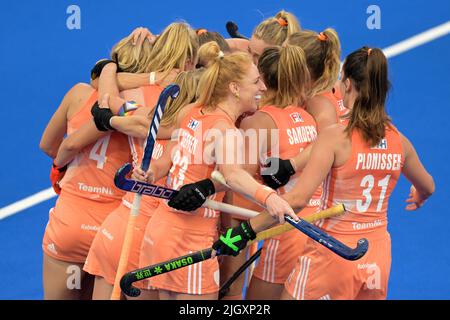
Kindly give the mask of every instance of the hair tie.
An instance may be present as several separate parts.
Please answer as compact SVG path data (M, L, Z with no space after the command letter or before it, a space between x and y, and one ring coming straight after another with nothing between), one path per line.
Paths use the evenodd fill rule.
M208 32L207 29L201 28L203 29L198 29L196 32L199 37L201 35Z
M277 19L277 21L280 25L280 26L284 27L288 26L288 23L286 19L281 17Z
M322 32L320 32L318 36L318 40L321 41L325 41L329 38Z
M218 57L221 59L225 58L224 57L224 52L223 51L219 51L218 53Z
M368 56L370 56L372 52L372 48L369 48L367 52L368 54Z

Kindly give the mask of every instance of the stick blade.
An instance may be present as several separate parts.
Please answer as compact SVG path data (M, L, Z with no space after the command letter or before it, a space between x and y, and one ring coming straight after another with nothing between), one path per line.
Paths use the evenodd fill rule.
M367 252L369 247L369 241L365 238L360 238L357 243L357 247L354 249L352 251L348 256L348 259L346 260L353 260L351 261L357 260L364 256Z
M226 27L227 31L232 38L237 38L249 40L247 39L249 38L243 35L238 32L238 27L236 23L232 21L229 21L226 23Z
M138 297L141 293L140 289L136 288L131 284L136 281L134 275L131 273L123 276L120 281L120 285L122 292L128 296L133 297Z
M123 190L124 185L128 182L127 181L126 177L131 171L132 167L131 163L126 163L116 171L116 173L114 177L114 183L116 187Z

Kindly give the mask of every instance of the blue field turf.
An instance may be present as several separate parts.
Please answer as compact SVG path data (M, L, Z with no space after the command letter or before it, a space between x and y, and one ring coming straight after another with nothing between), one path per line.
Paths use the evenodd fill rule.
M146 26L156 33L173 20L184 19L196 27L202 27L226 34L225 22L232 19L239 24L241 33L249 35L255 25L265 17L273 15L282 8L293 12L300 18L303 28L321 31L330 25L339 32L344 55L364 45L383 48L450 20L450 4L449 0L411 1L328 1L230 1L220 2L202 1L191 2L183 1L158 2L154 1L87 1L46 0L3 2L0 11L0 58L1 64L0 91L3 118L0 147L4 163L0 175L1 187L0 208L49 187L48 174L51 160L39 150L39 140L48 121L64 95L76 82L88 82L90 68L98 59L106 56L114 43L138 26ZM450 60L450 39L448 35L390 59L390 75L393 86L388 105L389 112L397 126L414 144L424 164L436 180L436 192L423 208L415 213L403 210L410 186L402 177L390 201L389 224L392 239L393 257L388 299L450 299L450 251L447 245L449 220L445 202L450 198L449 183L448 151L449 137L447 123L450 118ZM39 299L43 298L41 272L41 242L50 207L55 203L52 199L0 221L0 299ZM370 30L366 27L367 7L376 3L381 9L381 30ZM81 10L81 30L69 30L66 26L67 6L77 4Z

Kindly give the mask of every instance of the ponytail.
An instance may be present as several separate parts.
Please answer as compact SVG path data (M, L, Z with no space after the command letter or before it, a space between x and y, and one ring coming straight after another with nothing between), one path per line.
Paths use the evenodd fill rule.
M304 52L300 47L288 45L284 47L273 47L265 49L259 60L258 66L268 90L263 98L262 105L273 105L284 108L290 105L301 106L304 104L307 98L307 87L310 81L309 73Z
M371 49L366 46L352 53L347 57L343 67L344 75L344 80L348 78L350 79L358 92L358 96L348 115L349 121L346 131L350 134L355 129L359 129L363 135L363 139L372 146L378 145L385 135L385 127L391 125L391 121L385 110L385 104L387 95L390 88L390 83L388 79L388 69L387 60L382 50L375 48Z
M331 28L328 28L318 34L314 31L306 30L292 34L287 40L287 43L293 45L300 46L305 52L309 70L311 75L311 79L313 83L311 91L311 97L322 91L330 90L335 83L338 77L340 66L340 58L341 50L339 38L335 30Z
M220 47L219 46L215 41L211 41L201 45L198 51L198 67L207 67L209 63L213 62L213 61L221 55L224 54Z
M281 23L281 25L286 27L287 29L287 36L296 32L298 32L302 29L300 23L296 17L296 16L289 12L282 10L275 15L276 20L280 19L286 22L286 24ZM283 41L284 42L285 38Z
M291 13L282 10L273 17L267 19L260 23L255 29L253 33L254 37L263 41L270 45L276 45L281 46L287 38L290 35L301 30L300 24L297 18Z

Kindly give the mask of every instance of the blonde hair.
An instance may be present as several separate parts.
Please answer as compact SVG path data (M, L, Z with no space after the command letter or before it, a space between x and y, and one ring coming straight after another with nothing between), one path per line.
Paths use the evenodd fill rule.
M310 81L310 77L304 52L300 47L288 45L284 47L272 47L265 49L260 58L258 64L258 68L268 89L263 98L262 105L274 105L278 107L284 108L290 105L302 106L305 103L308 96L307 90Z
M198 38L195 32L187 23L177 22L169 25L158 38L155 42L149 59L151 60L145 72L150 72L150 71L163 73L162 79L172 70L176 68L184 71L186 62L190 60L194 63L197 57L198 45Z
M282 10L273 17L267 19L260 23L254 30L253 35L256 38L264 41L270 45L277 45L281 46L288 36L292 34L301 30L300 24L297 18L291 13Z
M319 34L314 31L306 30L290 35L287 41L288 44L299 46L304 50L313 83L311 93L311 97L318 93L332 88L338 77L340 66L340 60L341 48L338 36L335 30L331 28L328 28Z
M133 45L133 38L129 36L124 38L114 45L111 51L111 59L117 62L120 68L123 72L138 73L144 73L148 66L150 62L150 56L153 47L147 39L144 40L141 46Z
M243 80L245 74L249 69L252 63L251 57L247 53L241 52L237 52L226 56L217 56L214 60L210 62L208 67L204 72L200 79L197 90L198 100L199 105L207 106L215 109L219 103L229 94L229 83L234 82L238 83Z
M181 109L188 104L193 103L196 97L196 93L199 81L204 69L197 69L195 70L180 72L177 76L174 81L175 84L179 85L180 91L177 98L173 100L169 98L167 107L164 112L161 122L161 126L169 126L175 123L178 114Z
M219 57L221 50L223 54L224 54L217 42L213 41L205 43L201 45L198 51L198 64L202 66L206 67L217 58Z
M209 31L205 29L197 29L196 33L197 33L199 41L199 45L201 46L209 42L214 41L218 44L221 50L226 53L231 52L229 45L222 35L220 33L212 31Z

